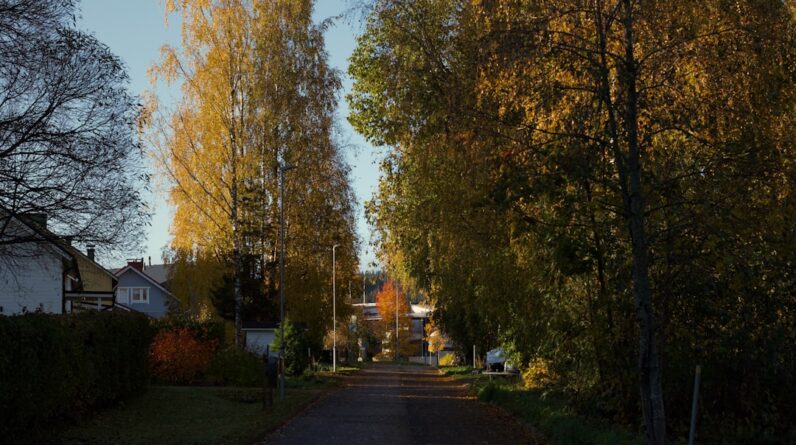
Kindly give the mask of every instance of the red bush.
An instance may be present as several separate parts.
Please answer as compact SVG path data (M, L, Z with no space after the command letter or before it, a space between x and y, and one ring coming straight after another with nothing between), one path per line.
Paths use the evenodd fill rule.
M150 348L149 355L151 372L153 376L162 381L173 383L192 383L201 379L209 366L218 344L217 340L201 340L192 329L184 328L178 328L174 330L162 331L155 336Z

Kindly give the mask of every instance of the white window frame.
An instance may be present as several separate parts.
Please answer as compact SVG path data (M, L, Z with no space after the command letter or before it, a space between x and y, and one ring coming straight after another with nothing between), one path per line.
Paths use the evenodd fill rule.
M124 304L129 304L130 300L130 294L129 287L117 287L116 292L116 299L117 303ZM123 292L123 296L119 294ZM119 297L124 297L122 298Z
M130 287L129 290L129 298L130 304L149 304L150 287ZM137 290L141 292L139 300L134 300L134 296Z

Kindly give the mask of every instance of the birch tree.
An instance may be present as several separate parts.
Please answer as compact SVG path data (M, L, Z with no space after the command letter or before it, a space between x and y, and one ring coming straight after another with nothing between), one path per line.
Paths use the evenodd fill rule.
M159 113L154 99L150 105L151 140L170 188L170 200L175 207L172 248L177 258L206 266L175 268L189 274L211 268L223 272L201 276L203 306L235 320L237 345L243 318L272 320L277 317L279 243L279 199L284 199L287 254L286 287L291 290L285 303L292 320L313 326L317 344L321 343L328 318L322 310L330 304L331 245L346 246L348 254L342 257L340 278L351 276L356 264L352 195L348 180L348 171L335 138L334 115L339 78L326 62L322 28L311 22L312 1L299 0L168 2L166 11L182 13L183 39L181 48L164 47L162 62L153 68L153 78L181 84L182 100L174 109ZM289 165L298 166L285 180L285 197L279 197L279 168ZM183 284L180 294L186 294L193 280L184 276L174 281Z
M150 95L149 122L154 153L170 183L169 199L176 211L171 228L173 248L177 250L211 252L216 257L230 260L233 285L235 344L241 346L241 312L240 271L242 267L242 242L241 231L243 192L243 180L249 173L253 149L251 135L254 125L249 113L250 88L252 75L252 14L245 1L166 1L166 14L179 13L182 19L181 48L163 46L161 63L151 68L153 83L162 80L170 84L180 83L181 99L174 109L158 114L156 99Z

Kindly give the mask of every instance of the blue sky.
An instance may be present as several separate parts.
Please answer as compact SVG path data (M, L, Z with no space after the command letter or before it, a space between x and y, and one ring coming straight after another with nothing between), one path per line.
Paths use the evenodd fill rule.
M146 72L148 68L158 59L162 44L178 45L180 37L178 16L169 16L169 26L166 28L163 0L82 0L79 27L93 34L125 62L130 78L130 89L135 95L151 88ZM326 45L332 65L341 71L344 87L340 97L338 117L347 159L352 168L351 178L357 201L357 231L361 241L360 262L363 266L372 263L375 258L369 244L370 233L364 218L363 202L370 198L377 184L379 175L378 165L383 153L369 145L362 137L355 133L345 118L349 112L343 96L349 91L352 83L346 72L349 57L355 46L355 37L360 33L360 25L355 19L338 18L326 33ZM149 200L155 212L146 242L140 252L125 252L125 257L151 257L153 263L160 263L162 249L169 242L170 209L162 193L154 192ZM316 22L345 13L351 6L351 0L317 0L314 14ZM161 101L167 102L176 98L178 93L175 89L162 89L158 91Z

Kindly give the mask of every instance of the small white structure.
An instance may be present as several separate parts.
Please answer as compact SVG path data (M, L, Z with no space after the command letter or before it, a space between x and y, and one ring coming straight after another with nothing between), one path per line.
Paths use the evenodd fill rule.
M244 339L245 348L249 351L260 355L265 353L268 346L273 351L273 345L279 326L277 322L244 322L242 328L245 340Z

